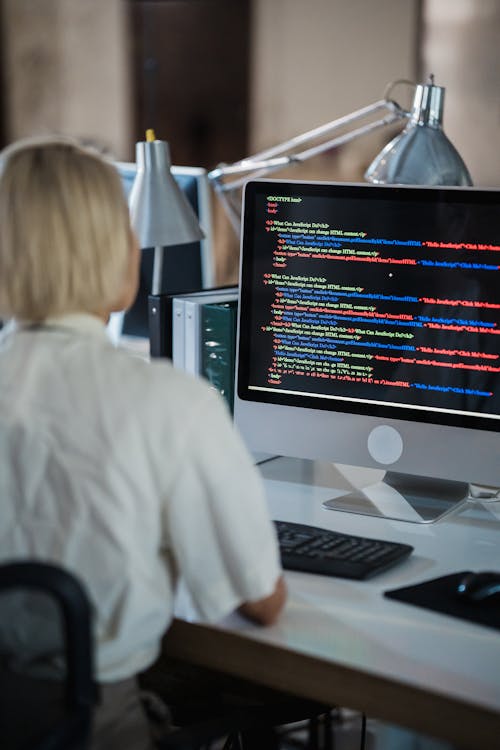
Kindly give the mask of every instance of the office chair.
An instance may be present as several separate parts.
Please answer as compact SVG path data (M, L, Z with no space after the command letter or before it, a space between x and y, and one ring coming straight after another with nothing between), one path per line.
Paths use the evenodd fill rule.
M14 597L30 595L30 603L41 602L40 595L52 604L52 611L61 624L62 638L58 645L65 662L62 681L52 679L50 683L20 670L23 659L22 646L16 654L10 641L7 654L4 643L0 643L0 746L5 750L84 750L89 740L93 707L97 698L96 686L93 680L92 655L91 610L85 590L74 576L55 565L32 561L3 563L0 567L0 636L5 625L5 618L12 617ZM22 641L23 628L29 627L23 614L23 622L19 626L19 645ZM55 698L53 703L41 707L48 693Z
M39 709L38 701L43 702L45 681L19 674L12 666L16 661L16 653L2 654L2 642L0 638L0 747L4 750L85 750L89 742L93 708L97 701L97 689L93 679L91 609L85 590L74 576L56 565L33 561L0 564L0 637L2 633L2 619L10 611L3 604L2 596L15 592L43 592L53 599L62 615L63 633L60 648L65 657L66 669L64 683L51 682L50 693L60 684L60 697L57 715ZM312 750L321 747L329 748L328 740L323 744L318 741L322 715L327 715L328 708L310 701L278 696L278 700L268 704L215 706L182 701L172 710L176 729L156 739L157 750L197 750L210 747L213 742L224 743L224 750L279 750L281 743L277 727L295 722L305 722L307 726L306 746Z

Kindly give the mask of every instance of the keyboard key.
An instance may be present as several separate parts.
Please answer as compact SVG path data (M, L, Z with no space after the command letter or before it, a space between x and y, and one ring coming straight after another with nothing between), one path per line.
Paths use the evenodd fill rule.
M414 548L405 544L344 534L307 525L281 521L275 521L280 547L282 563L284 569L312 572L325 575L356 579L367 578L405 559Z

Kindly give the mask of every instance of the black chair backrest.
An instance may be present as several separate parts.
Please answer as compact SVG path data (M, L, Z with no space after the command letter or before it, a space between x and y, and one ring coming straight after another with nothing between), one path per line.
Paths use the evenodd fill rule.
M0 593L15 592L32 593L36 592L46 594L55 602L61 615L63 635L62 655L65 661L64 698L64 710L57 724L27 744L17 746L36 750L48 750L82 748L86 745L90 732L92 713L96 700L96 688L93 676L93 650L92 645L91 608L86 591L74 575L54 564L36 561L9 561L0 565ZM2 718L0 714L0 747L6 747L2 740ZM22 684L29 690L30 683L29 679ZM0 698L0 713L3 706ZM29 722L31 717L27 716L25 721ZM1 673L5 679L5 670ZM0 606L0 619L2 614Z

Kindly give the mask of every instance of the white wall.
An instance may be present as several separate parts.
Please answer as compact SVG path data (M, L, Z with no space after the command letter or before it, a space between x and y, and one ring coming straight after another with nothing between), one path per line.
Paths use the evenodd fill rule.
M423 18L422 58L426 71L435 73L437 84L445 86L444 130L461 154L469 169L476 185L500 187L500 0L425 0Z
M51 132L66 133L97 141L111 149L119 159L130 157L130 125L131 115L126 7L122 0L1 0L3 38L1 44L4 68L6 127L8 140L38 133Z
M255 151L282 141L382 98L385 86L392 80L403 78L415 80L417 59L417 0L255 0L253 18L251 136L251 150ZM349 150L348 166L344 153L340 162L338 157L322 158L319 164L309 166L308 171L313 175L329 169L348 173L344 177L356 176L377 152L380 136L373 141L360 138ZM408 90L398 88L404 99ZM400 103L407 106L408 98Z

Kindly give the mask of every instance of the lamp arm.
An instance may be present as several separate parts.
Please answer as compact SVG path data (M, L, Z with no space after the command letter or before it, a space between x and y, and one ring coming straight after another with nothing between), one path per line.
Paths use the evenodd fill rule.
M409 113L401 108L397 103L389 99L382 99L368 106L299 135L282 143L243 159L230 165L220 164L208 174L209 180L215 183L215 187L220 196L224 192L239 188L250 178L269 173L293 163L302 162L316 155L341 144L349 142L362 135L402 119L406 119ZM390 111L386 116L342 135L323 142L303 151L282 156L276 155L295 149L299 146L334 132L342 128L383 109ZM233 175L246 175L240 179L221 182L224 178Z
M394 112L401 112L401 116L405 114L397 104L391 100L384 98L351 113L331 121L292 138L287 141L264 150L248 158L257 160L261 159L265 159L290 150L298 146L329 134L381 110L388 109ZM248 159L243 159L238 163L244 163Z
M244 170L247 174L243 177L221 183L219 177L214 179L218 194L237 189L243 186L248 179L255 178L267 174L294 163L300 163L323 152L351 141L356 138L400 120L402 116L395 114L390 114L383 118L336 137L298 153L285 157L277 157L273 159L257 161L251 163L227 166L220 178L231 174L240 174Z

